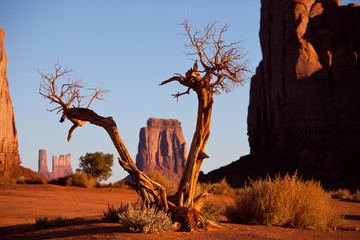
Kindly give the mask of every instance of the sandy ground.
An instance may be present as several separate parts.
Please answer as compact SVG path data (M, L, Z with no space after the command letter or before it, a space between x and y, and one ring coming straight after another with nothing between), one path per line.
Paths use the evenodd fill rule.
M341 230L331 231L315 231L276 227L243 225L226 222L224 217L222 224L233 228L224 230L213 230L205 232L175 232L152 234L143 234L125 233L119 224L103 223L100 218L108 203L118 207L121 203L136 202L138 198L137 194L132 190L111 188L95 189L88 189L73 187L65 187L50 185L0 185L0 239L107 239L191 239L207 240L212 239L256 239L290 239L294 240L307 239L325 240L330 239L360 239L360 231ZM360 203L335 200L339 210L346 218L344 222L346 228L360 227ZM54 217L59 215L67 218L66 225L60 228L45 230L35 230L33 224L36 217ZM222 202L230 202L231 198L227 196L214 196Z

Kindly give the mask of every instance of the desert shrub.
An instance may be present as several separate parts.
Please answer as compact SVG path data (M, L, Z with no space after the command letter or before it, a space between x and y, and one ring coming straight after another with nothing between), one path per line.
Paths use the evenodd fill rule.
M120 211L118 211L120 210L113 207L115 206L111 205L111 207L109 203L108 202L108 207L106 211L103 211L103 215L102 220L106 222L113 223L118 223L119 221L119 215L118 215Z
M360 201L360 192L358 188L354 194L352 194L352 200L356 201Z
M338 189L337 191L333 192L330 193L332 198L337 199L344 199L349 198L350 194L350 191L347 189Z
M177 192L178 184L170 180L165 176L160 173L161 172L156 171L152 171L148 173L147 172L147 176L154 181L160 184L164 187L167 194L168 195L173 195Z
M228 206L225 210L226 217L233 221L248 224L260 224L267 225L286 226L299 228L327 230L336 227L339 223L340 217L331 201L331 197L322 188L319 182L313 181L301 181L296 174L292 176L286 175L282 179L279 175L273 180L268 177L264 180L253 181L234 197L234 205Z
M203 217L209 220L217 222L219 219L222 212L223 207L221 206L220 202L215 200L213 197L209 197L205 202L201 209L201 213Z
M65 217L58 216L53 219L49 219L48 217L39 217L35 219L35 224L34 224L37 229L43 229L56 228L64 226L66 218L67 217Z
M208 186L209 190L207 190L211 193L219 195L233 195L235 194L235 190L227 183L226 178L224 178L217 183L211 184Z
M119 181L112 183L107 184L102 186L103 187L120 188L128 189L131 188L127 185L125 180L119 180Z
M148 206L144 204L138 209L134 208L133 204L128 204L119 215L119 223L122 224L126 231L132 232L149 233L169 231L173 229L173 224L170 215L161 210L159 210L154 206Z
M47 180L45 179L37 178L33 178L35 179L25 179L25 183L28 184L47 184Z
M66 186L75 186L88 188L92 188L97 186L97 180L89 174L83 172L79 173L78 172L76 173L71 175L66 178Z
M350 191L351 190L345 189L337 189L339 190L330 192L332 198L337 199L346 199L355 201L359 201L360 199L360 191L357 189L352 195Z
M24 176L20 176L20 178L19 176L16 183L19 184L26 184L26 178Z
M14 179L9 179L4 177L0 177L0 184L15 184L18 182Z

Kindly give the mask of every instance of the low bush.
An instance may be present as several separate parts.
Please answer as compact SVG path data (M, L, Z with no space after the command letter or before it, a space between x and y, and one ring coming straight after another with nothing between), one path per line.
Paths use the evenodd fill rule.
M234 198L234 205L226 206L225 216L232 221L248 224L255 224L285 226L299 228L326 230L334 228L339 225L340 217L332 203L330 195L324 191L319 182L311 181L302 181L296 174L292 176L286 175L282 178L278 176L273 180L268 177L264 180L253 181L238 193Z
M89 174L82 172L80 173L76 173L67 177L66 181L66 185L69 186L75 186L87 188L92 188L97 186L97 182L96 178L95 178Z
M9 179L4 177L0 177L0 184L16 184L17 182L17 181L13 179Z
M332 198L337 199L344 199L349 198L350 194L351 195L349 190L347 189L340 189L334 192L330 192Z
M346 199L355 201L359 201L360 199L360 192L358 188L352 195L350 191L351 190L345 189L339 189L336 191L330 192L332 198L337 199Z
M160 173L161 172L156 171L152 171L148 173L147 172L147 176L154 181L160 184L164 187L166 192L169 196L173 195L177 192L178 184L170 180L165 176Z
M121 188L128 189L131 187L127 185L125 180L120 180L116 182L103 185L100 187L104 187L107 188L105 187L116 188Z
M66 219L66 217L65 217L58 216L53 219L49 219L48 217L39 217L35 219L35 224L34 224L37 229L43 229L56 228L64 226Z
M119 216L120 210L113 207L115 206L111 205L111 207L109 203L108 202L108 207L106 211L103 211L103 215L102 220L106 222L113 223L118 223L119 221Z
M220 202L215 200L213 197L209 197L205 202L200 211L203 217L209 220L217 222L219 219L223 209Z
M19 176L16 182L18 184L26 184L26 178L24 176L20 176L20 178Z
M169 231L173 230L173 224L170 215L166 213L161 210L159 210L154 206L148 206L144 204L138 209L134 208L133 204L128 204L119 214L119 223L122 224L126 231L130 232L149 233L153 233L160 232Z
M61 177L54 180L52 180L48 183L63 186L76 186L80 187L89 188L97 187L99 184L95 178L89 174L88 174L84 172L77 172L75 173L65 177Z

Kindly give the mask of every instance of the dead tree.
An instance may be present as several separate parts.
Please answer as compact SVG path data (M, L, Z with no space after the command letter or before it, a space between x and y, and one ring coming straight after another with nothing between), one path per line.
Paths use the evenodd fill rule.
M119 164L129 173L133 180L132 186L142 198L144 202L155 205L162 210L172 212L173 220L180 223L189 230L200 228L206 228L211 222L203 218L199 212L206 195L195 196L195 189L202 163L207 156L205 149L210 133L210 125L214 94L219 94L223 92L229 92L236 86L245 82L245 74L248 70L245 58L246 54L242 53L239 42L227 44L221 39L228 28L226 24L218 33L215 27L216 23L212 23L206 26L202 32L192 28L185 19L183 24L186 35L191 42L186 46L195 49L189 55L196 58L193 67L186 72L185 76L179 74L161 83L163 85L175 81L188 88L185 92L174 94L177 99L184 94L189 94L192 89L198 96L198 111L196 127L185 168L177 193L173 196L167 196L163 186L152 180L137 168L120 136L115 122L112 117L101 117L89 108L94 99L102 100L102 96L108 92L99 88L93 89L93 94L83 96L80 92L84 87L81 82L70 78L71 70L65 69L58 63L54 64L55 74L44 74L38 71L42 79L39 92L43 97L58 105L49 111L57 111L62 113L60 122L67 118L74 124L69 130L68 141L70 141L73 131L87 122L101 127L106 130L119 154ZM85 99L90 99L87 104ZM60 84L64 78L65 82Z
M247 64L246 55L239 46L239 42L225 44L222 38L224 33L229 29L227 24L217 32L215 27L217 22L208 24L203 31L193 28L186 19L183 24L189 43L185 46L195 50L187 54L196 58L193 67L186 72L184 76L179 74L161 83L163 85L175 81L188 88L185 92L174 94L177 99L184 94L189 94L192 89L197 94L198 102L197 122L185 168L177 192L174 196L169 197L170 201L181 208L193 209L198 212L203 202L202 196L195 198L195 190L201 166L204 159L209 157L205 152L205 148L210 135L210 126L213 103L213 96L222 92L228 93L236 86L240 84L242 85L246 79L245 75L248 71ZM203 224L203 219L195 219L196 224Z
M58 105L48 111L54 111L63 112L59 122L63 122L66 118L71 121L74 125L70 128L68 136L68 141L70 141L73 131L78 127L84 126L86 122L99 126L105 129L112 140L115 147L120 155L119 162L122 167L130 174L133 179L132 187L136 190L145 202L156 204L160 208L166 211L169 210L166 193L163 187L149 178L137 168L128 151L120 136L115 122L112 117L105 118L98 115L89 108L94 99L103 100L102 96L109 92L100 88L92 89L94 92L90 95L82 95L80 90L85 90L81 80L71 80L70 75L71 71L65 68L57 62L54 66L55 74L45 74L38 71L42 79L39 90L39 94L52 103L56 103ZM90 99L87 103L85 99Z

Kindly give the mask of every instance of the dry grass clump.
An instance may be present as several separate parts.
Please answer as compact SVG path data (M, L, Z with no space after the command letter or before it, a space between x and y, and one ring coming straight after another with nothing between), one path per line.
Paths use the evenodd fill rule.
M148 177L154 181L160 184L164 187L166 192L168 196L174 195L177 192L178 184L170 180L159 172L155 170L148 173L147 174Z
M12 179L9 179L4 177L0 177L0 184L16 184L16 180Z
M339 225L340 217L332 203L330 195L324 191L319 182L313 181L303 181L297 177L297 175L290 176L287 174L282 178L279 176L272 180L269 176L264 180L253 181L234 197L235 204L227 207L225 211L226 217L233 221L248 224L259 224L266 225L285 226L298 228L327 230L335 228Z
M209 220L213 221L218 222L222 213L223 209L220 202L216 200L212 197L210 196L205 202L200 211L203 217Z
M211 193L218 195L234 195L235 193L236 192L234 188L233 188L227 183L226 178L223 178L223 179L216 183L212 184L208 184L207 186L207 190L210 194Z
M97 186L97 179L92 176L91 175L84 172L80 172L82 173L76 173L71 175L67 177L66 181L66 185L69 186L75 186L87 188L92 188Z
M74 174L70 175L66 177L62 177L54 180L52 180L48 183L63 186L75 186L87 188L91 188L95 187L99 185L96 178L95 178L89 174L88 174L84 172L77 172Z
M56 228L64 226L65 222L67 218L65 217L58 216L53 219L49 219L48 217L39 217L35 219L35 224L36 229L43 229Z
M119 188L130 189L130 186L127 185L125 180L120 180L118 181L113 183L105 184L107 185L103 185L100 187L104 187Z
M360 201L360 192L358 188L352 195L350 192L350 190L346 189L339 189L336 191L330 192L332 198L337 199L346 199L356 201Z
M16 184L47 184L47 180L38 178L30 179L25 178L24 176L20 176L16 181Z
M147 233L153 233L160 232L169 231L173 230L173 223L170 215L161 210L159 210L154 206L150 206L143 204L140 208L136 209L132 204L128 204L125 208L121 209L118 215L119 219L119 223L124 227L126 231L130 232Z

